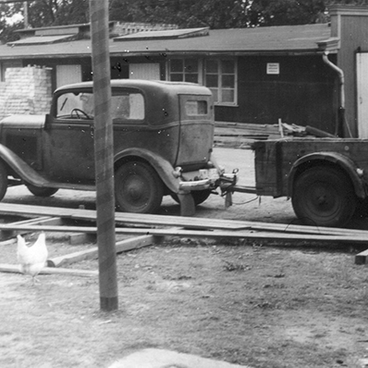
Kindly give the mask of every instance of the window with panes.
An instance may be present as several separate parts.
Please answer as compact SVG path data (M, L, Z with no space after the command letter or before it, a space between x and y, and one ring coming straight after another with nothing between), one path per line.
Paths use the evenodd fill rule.
M171 59L168 67L169 80L174 81L180 81L198 83L207 86L213 93L215 103L221 105L234 105L237 103L236 86L236 79L237 67L235 59L221 59L217 58L211 59L199 59L185 58L183 59Z
M199 74L198 59L170 59L169 74L171 81L181 81L195 83L199 83Z
M204 84L211 90L214 97L215 103L222 104L236 104L236 65L235 60L227 59L206 59L204 65Z

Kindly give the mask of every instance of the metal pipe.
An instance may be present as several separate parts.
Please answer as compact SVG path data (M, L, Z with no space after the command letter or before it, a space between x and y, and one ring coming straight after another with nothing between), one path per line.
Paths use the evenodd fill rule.
M340 103L342 108L345 108L345 99L344 86L345 82L344 78L344 74L343 70L338 67L328 59L328 52L324 52L323 57L323 61L328 65L334 70L338 73L340 82Z
M341 69L333 63L328 59L328 53L327 51L322 54L324 63L328 65L331 68L338 73L339 78L340 100L339 114L339 118L336 125L335 131L335 135L339 135L339 131L342 130L345 120L345 90L344 92L345 82L344 73L342 69ZM350 137L351 133L350 128L348 124L346 124Z

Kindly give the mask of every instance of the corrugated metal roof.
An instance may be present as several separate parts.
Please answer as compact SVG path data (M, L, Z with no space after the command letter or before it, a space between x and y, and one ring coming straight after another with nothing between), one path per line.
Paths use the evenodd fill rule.
M197 37L178 39L157 39L126 41L115 42L110 39L110 56L123 56L146 55L157 53L171 55L169 54L196 53L200 54L219 53L249 54L266 53L315 53L319 51L318 42L325 41L330 38L331 32L328 24L317 24L313 25L287 26L210 30L209 35L204 37ZM76 41L63 42L55 44L10 47L6 45L0 45L0 59L27 58L59 58L82 57L91 55L91 40L74 40Z

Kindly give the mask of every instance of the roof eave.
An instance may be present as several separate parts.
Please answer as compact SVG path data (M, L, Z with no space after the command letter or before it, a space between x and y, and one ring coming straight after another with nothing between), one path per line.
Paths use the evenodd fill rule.
M341 39L336 37L332 37L325 40L319 41L317 42L318 48L319 50L323 52L336 53L339 51L341 43L340 40Z

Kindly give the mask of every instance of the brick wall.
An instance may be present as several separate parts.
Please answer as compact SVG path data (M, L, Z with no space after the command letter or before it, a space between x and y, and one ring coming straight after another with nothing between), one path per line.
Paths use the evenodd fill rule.
M5 74L5 82L0 83L0 119L5 116L13 114L44 114L49 112L51 101L52 92L51 81L51 70L47 68L43 68L35 66L29 66L24 68L7 68Z

